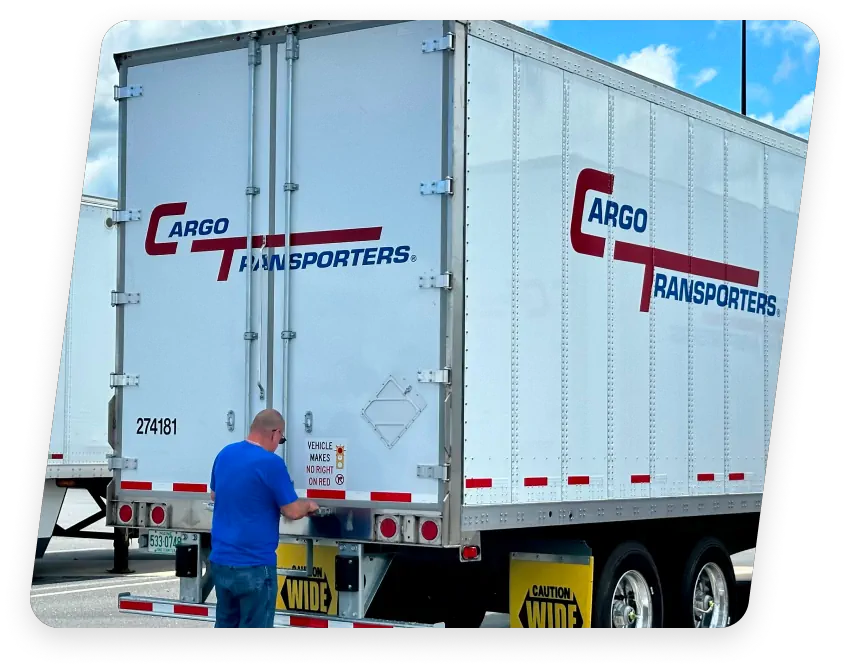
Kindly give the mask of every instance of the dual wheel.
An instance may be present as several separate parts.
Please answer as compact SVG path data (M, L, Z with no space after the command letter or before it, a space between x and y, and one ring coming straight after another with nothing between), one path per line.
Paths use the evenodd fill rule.
M665 562L660 572L650 552L641 543L631 542L620 544L608 556L596 585L593 600L592 626L606 628L640 628L665 627L710 628L728 626L733 618L735 578L730 556L721 542L713 538L705 538L698 542L684 559L671 559Z

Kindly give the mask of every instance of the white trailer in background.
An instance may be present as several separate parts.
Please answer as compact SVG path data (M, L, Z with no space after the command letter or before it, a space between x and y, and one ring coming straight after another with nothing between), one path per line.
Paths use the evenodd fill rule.
M107 426L108 406L114 392L103 380L113 369L115 357L115 314L109 298L116 281L117 234L111 217L117 201L83 194L79 215L54 410L36 552L36 558L42 557L52 537L113 538L113 533L83 531L87 527L104 518L106 487L112 476L108 463L113 450L108 442ZM101 511L70 527L59 527L58 520L68 488L87 489Z
M243 438L256 411L273 406L287 419L286 463L300 495L321 500L322 514L280 526L278 626L478 625L486 611L510 611L512 626L724 626L738 618L731 555L755 547L806 154L806 141L499 21L329 22L319 21L116 55L119 77L119 240L115 438L116 466L107 505L109 525L140 531L140 546L174 555L182 589L176 601L121 594L119 609L140 614L213 618L207 562L213 512L208 486L212 461L223 445Z

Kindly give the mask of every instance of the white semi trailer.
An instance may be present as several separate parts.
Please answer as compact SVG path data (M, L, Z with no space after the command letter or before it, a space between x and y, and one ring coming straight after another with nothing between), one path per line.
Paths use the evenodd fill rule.
M113 538L112 533L86 531L87 527L105 518L106 486L112 478L108 460L112 453L107 434L107 406L114 392L102 378L112 370L115 358L115 314L109 298L116 281L117 234L111 217L117 201L83 194L79 215L53 417L36 551L36 558L42 557L52 537ZM58 521L68 488L87 490L101 510L69 527L60 526Z
M140 545L174 555L182 592L175 601L121 593L122 612L214 619L207 568L213 507L208 488L212 461L223 445L243 438L256 411L273 406L288 420L284 457L299 495L319 500L323 513L297 522L280 521L278 626L478 625L487 610L510 612L512 626L723 626L738 618L731 555L756 545L807 144L804 140L500 21L312 22L116 55L120 122L119 235L115 441L117 460L107 506L109 524L140 532Z

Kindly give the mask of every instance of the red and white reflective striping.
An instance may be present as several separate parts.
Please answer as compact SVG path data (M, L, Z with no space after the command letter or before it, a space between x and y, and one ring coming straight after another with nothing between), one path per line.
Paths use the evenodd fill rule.
M418 503L423 504L436 503L438 498L434 495L420 494L413 494L406 492L397 492L375 491L370 492L320 489L300 489L295 491L299 497L317 500L343 500L390 503Z
M465 487L470 489L493 488L493 478L466 478ZM557 481L546 477L525 477L523 481L523 487L546 487ZM590 476L584 475L568 475L567 484L571 486L590 484ZM696 477L697 482L712 482L722 479L723 475L712 473L698 473ZM630 479L631 484L651 484L651 475L643 474L631 474ZM747 478L747 474L740 472L728 473L728 481L742 481Z
M215 622L215 606L206 605L160 602L152 600L119 599L119 611L135 613L188 617L196 617Z
M122 481L120 486L122 491L148 491L171 492L194 493L200 493L204 494L208 492L208 486L204 483L195 483L175 482L161 483L142 481Z
M154 616L177 617L202 621L215 622L215 606L210 604L197 604L179 603L158 599L119 597L118 607L120 612ZM432 625L406 624L397 624L369 620L357 621L326 617L293 615L276 612L274 626L278 628L387 628L428 627ZM442 623L434 626L444 626Z

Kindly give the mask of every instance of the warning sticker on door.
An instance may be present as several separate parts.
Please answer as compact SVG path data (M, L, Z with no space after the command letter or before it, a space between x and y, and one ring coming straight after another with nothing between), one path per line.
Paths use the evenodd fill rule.
M346 466L347 446L346 442L340 439L316 440L309 438L306 442L307 447L306 470L307 487L310 489L342 491L346 490Z

